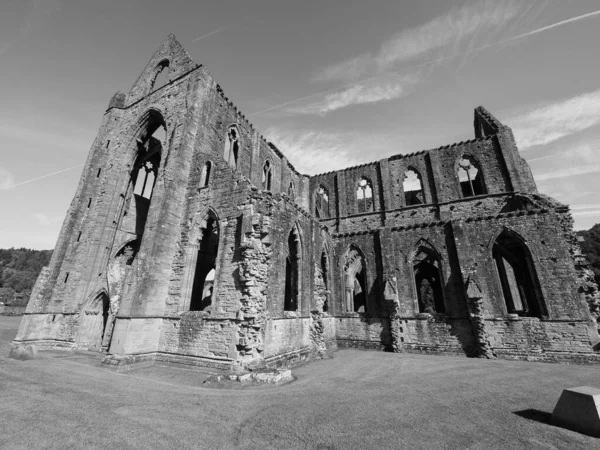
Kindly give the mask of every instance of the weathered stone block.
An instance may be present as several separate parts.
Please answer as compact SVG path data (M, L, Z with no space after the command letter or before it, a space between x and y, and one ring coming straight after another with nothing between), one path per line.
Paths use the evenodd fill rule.
M600 437L600 389L586 386L564 389L558 402L553 411L552 415L551 424L596 437Z

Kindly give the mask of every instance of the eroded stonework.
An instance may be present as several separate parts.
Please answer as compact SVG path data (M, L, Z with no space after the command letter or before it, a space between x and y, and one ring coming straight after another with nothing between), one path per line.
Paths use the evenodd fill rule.
M105 353L104 362L114 364L159 360L219 367L275 367L325 355L335 346L354 346L401 352L424 352L551 361L595 362L600 296L572 230L569 208L538 192L529 167L518 153L511 130L480 107L475 110L475 139L314 176L300 175L276 146L266 141L233 105L203 66L196 64L171 34L157 51L128 94L116 93L108 105L49 265L40 274L13 346L37 345L43 348L91 348ZM167 72L165 85L155 85L159 73Z

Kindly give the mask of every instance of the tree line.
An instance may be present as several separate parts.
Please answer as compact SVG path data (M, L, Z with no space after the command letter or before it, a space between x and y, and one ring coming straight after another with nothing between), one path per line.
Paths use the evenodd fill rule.
M25 306L29 299L32 289L43 266L48 265L53 250L33 250L24 248L12 249L0 249L0 302L6 305L21 306Z

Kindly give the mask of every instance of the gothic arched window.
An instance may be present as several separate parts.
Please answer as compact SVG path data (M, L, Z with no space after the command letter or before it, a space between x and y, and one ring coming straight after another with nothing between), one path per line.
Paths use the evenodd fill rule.
M329 210L329 202L328 191L324 186L320 185L317 190L315 196L315 214L316 218L325 219L330 217Z
M285 274L284 311L299 311L300 282L301 254L301 246L298 231L295 226L289 234L287 245L287 250Z
M421 176L418 171L410 167L404 174L403 187L405 201L405 205L408 206L417 205L426 203Z
M445 305L443 291L441 261L437 252L430 248L425 246L420 246L413 260L413 268L419 308L419 312L424 313L445 313Z
M210 182L211 173L212 169L212 163L208 160L203 167L201 173L199 187L203 188L208 186Z
M545 309L533 260L529 250L517 234L504 229L493 244L492 255L495 262L508 314L518 314L522 316L540 317L547 314Z
M357 207L358 213L371 212L373 211L373 194L372 185L371 181L364 177L358 182L358 187L356 193L357 203Z
M272 170L271 165L269 160L266 160L263 167L262 184L263 189L266 190L271 190L272 178Z
M486 190L480 165L474 158L468 155L463 155L458 164L458 176L463 198L486 194Z
M239 132L236 126L234 125L229 127L226 137L225 141L224 156L225 161L234 169L238 168L237 167L239 152Z

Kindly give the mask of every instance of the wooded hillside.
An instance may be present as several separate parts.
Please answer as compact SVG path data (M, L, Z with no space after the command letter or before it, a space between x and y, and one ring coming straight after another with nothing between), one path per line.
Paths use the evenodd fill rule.
M583 253L591 264L591 268L594 272L596 281L600 285L600 223L595 225L589 230L578 231L577 234L583 236L584 240L580 243Z
M0 249L0 303L16 306L26 305L28 301L37 277L43 266L48 264L53 250L32 250L24 248L16 249L12 248L10 249Z

